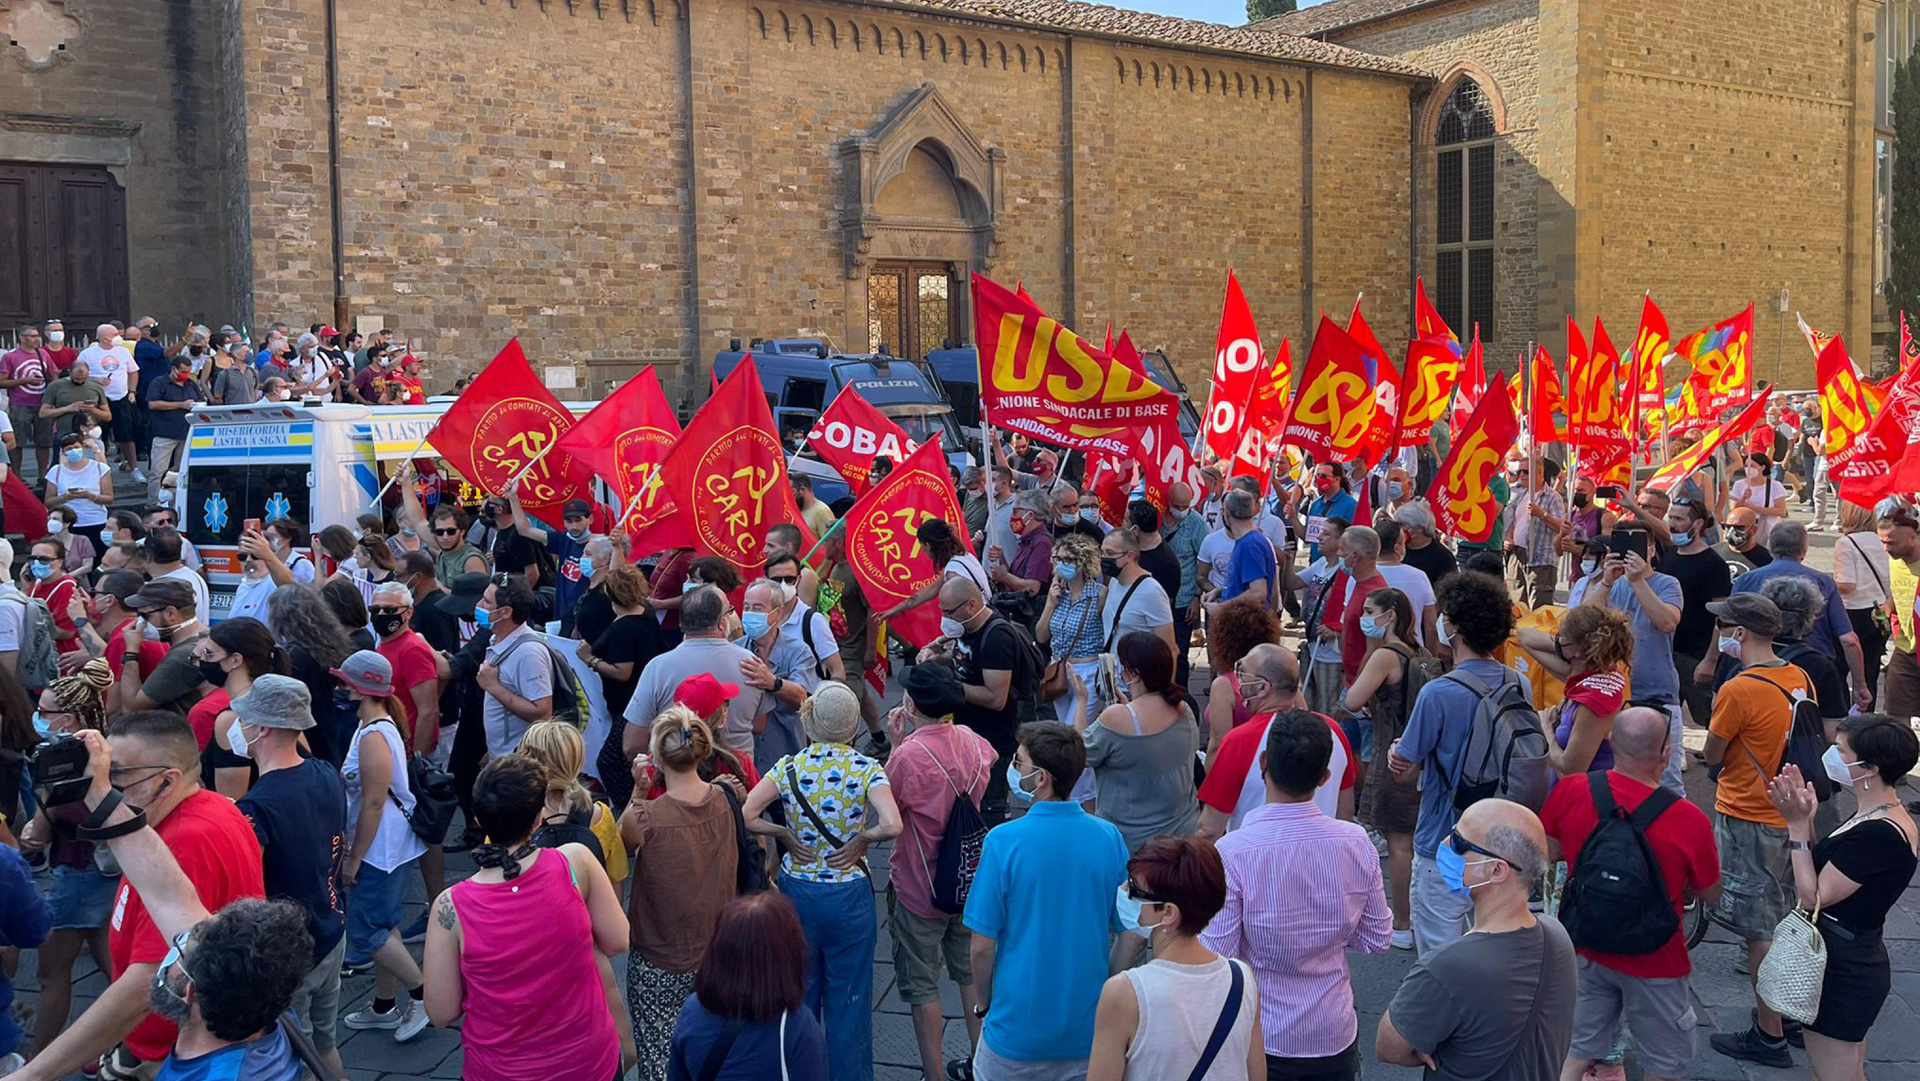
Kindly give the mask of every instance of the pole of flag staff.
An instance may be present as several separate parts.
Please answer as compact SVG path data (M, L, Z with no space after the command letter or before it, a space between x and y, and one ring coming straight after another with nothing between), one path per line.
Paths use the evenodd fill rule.
M397 467L392 473L386 483L372 499L369 504L369 509L376 508L380 505L385 495L394 485L403 471ZM419 456L421 452L426 446L431 433L430 428L428 435L424 435L414 449L403 459L403 463L410 463Z

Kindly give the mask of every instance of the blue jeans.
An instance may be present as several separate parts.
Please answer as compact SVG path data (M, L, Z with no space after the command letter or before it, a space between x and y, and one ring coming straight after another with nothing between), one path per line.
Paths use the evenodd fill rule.
M871 883L866 879L845 883L822 883L782 874L778 886L796 907L808 944L806 1006L821 1017L825 1031L830 1081L872 1081L872 973L876 950L877 926Z

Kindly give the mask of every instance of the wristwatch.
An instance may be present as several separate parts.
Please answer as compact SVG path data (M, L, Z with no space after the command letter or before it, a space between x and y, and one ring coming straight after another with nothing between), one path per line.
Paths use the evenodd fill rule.
M1799 840L1789 840L1788 845L1789 851L1806 851L1810 852L1811 846L1809 841Z
M786 681L777 675L769 693L778 695L783 687Z

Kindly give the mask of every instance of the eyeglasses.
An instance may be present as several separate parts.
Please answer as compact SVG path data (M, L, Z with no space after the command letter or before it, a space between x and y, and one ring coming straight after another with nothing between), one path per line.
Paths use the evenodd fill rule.
M433 528L432 533L437 536L457 536L461 531L457 528Z
M1716 629L1725 630L1739 629L1741 625L1735 622L1716 619L1715 623Z
M1450 832L1448 842L1457 855L1465 855L1470 852L1478 854L1507 863L1512 867L1512 861L1497 853L1476 844L1463 837L1456 828Z
M957 618L957 613L969 602L963 601L960 605L950 608L943 607L940 609L943 615L951 617Z
M127 774L142 771L154 771L163 772L172 767L158 764L136 765L116 765L110 766L109 773L110 783L117 789L123 790L131 784L136 784L158 774L151 772L135 781L129 782L123 780Z
M178 965L183 975L192 983L193 978L190 972L185 968L182 958L184 948L192 933L192 927L179 932L171 941L170 948L157 968L162 971L169 967Z

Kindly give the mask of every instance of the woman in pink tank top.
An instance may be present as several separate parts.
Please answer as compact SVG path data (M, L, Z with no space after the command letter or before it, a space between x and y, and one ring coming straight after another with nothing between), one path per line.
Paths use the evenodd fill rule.
M615 1081L623 1066L616 1027L617 1003L610 1008L611 968L606 958L627 947L630 928L613 887L592 852L575 843L545 850L528 842L544 811L546 780L538 764L519 755L493 761L475 781L473 817L492 842L474 849L477 874L445 891L436 901L424 952L427 1014L437 1027L462 1022L463 1077L472 1081Z

